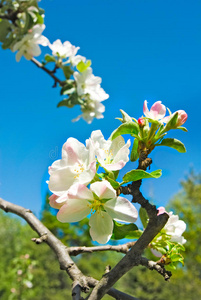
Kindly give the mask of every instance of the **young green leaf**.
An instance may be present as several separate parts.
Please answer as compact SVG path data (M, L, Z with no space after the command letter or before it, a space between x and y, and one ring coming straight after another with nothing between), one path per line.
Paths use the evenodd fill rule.
M133 144L132 150L131 151L130 160L134 162L135 161L139 158L138 149L138 139L135 138Z
M70 66L62 66L62 69L66 78L66 79L70 79L70 78L73 73L73 71Z
M90 67L91 64L91 60L87 60L87 62L86 63L82 61L79 62L76 67L77 67L77 70L81 73L85 71L88 67Z
M156 146L167 146L172 148L176 150L181 153L185 153L186 151L186 149L183 143L180 141L176 139L172 138L165 138L165 140L164 138L160 144L156 144Z
M147 228L146 227L148 223L148 218L149 220L148 215L145 209L141 207L140 206L139 214L143 227L143 228Z
M51 62L55 62L56 60L54 57L48 54L46 54L45 57L45 59L47 63Z
M127 224L122 224L115 221L114 220L114 225L113 234L111 238L117 240L125 238L130 239L137 239L142 235L142 231L137 229L139 228L134 224L133 223Z
M129 172L124 175L123 180L125 183L128 182L135 181L147 178L159 178L162 174L162 170L156 170L150 173L146 172L147 171L136 169L138 170L133 170Z
M112 140L119 136L123 134L131 134L131 136L133 136L138 137L139 129L139 125L134 122L130 123L124 123L119 126L116 130L114 130L110 137L111 141Z

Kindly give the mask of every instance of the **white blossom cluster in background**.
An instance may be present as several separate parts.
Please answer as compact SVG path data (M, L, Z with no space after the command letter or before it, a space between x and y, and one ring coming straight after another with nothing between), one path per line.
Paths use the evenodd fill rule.
M41 53L40 45L44 46L48 46L52 52L52 54L55 58L55 62L57 66L62 68L66 65L69 64L72 69L72 76L73 80L71 79L74 83L73 91L76 91L77 95L81 99L81 103L79 103L81 107L82 114L77 117L72 121L77 121L82 117L87 123L91 123L94 118L98 119L103 118L103 114L105 110L105 106L101 102L109 98L109 95L105 92L101 86L102 79L99 77L93 75L92 70L90 66L91 62L87 61L86 57L76 54L80 48L73 45L68 41L66 41L63 43L58 39L51 44L45 36L41 35L45 28L45 24L37 24L24 35L21 40L18 41L13 45L12 50L13 52L17 51L16 55L16 59L18 63L23 55L27 60L29 60L40 55ZM81 64L80 63L84 65L84 69L82 70L77 66Z
M108 243L113 231L113 219L118 221L127 222L135 222L137 218L138 214L136 209L126 198L117 196L116 191L109 182L97 174L98 167L100 166L108 172L114 171L118 171L123 168L129 159L128 154L129 156L130 139L126 144L122 136L120 136L113 140L105 140L100 130L92 132L91 136L86 142L86 146L73 138L69 138L63 146L62 151L62 159L55 161L49 169L50 178L49 181L49 190L54 193L50 198L50 205L54 208L59 209L57 215L57 219L62 222L77 222L91 214L89 222L90 228L90 234L93 240L103 244Z

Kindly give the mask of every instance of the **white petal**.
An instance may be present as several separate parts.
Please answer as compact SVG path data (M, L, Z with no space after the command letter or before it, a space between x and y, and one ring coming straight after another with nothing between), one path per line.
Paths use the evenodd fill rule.
M137 220L138 214L138 213L135 207L125 198L121 197L117 197L116 199L113 199L106 202L104 206L105 209L112 218L119 221L128 222L134 222Z
M90 234L94 242L95 241L96 241L101 244L104 244L108 242L112 234L113 230L113 222L111 217L105 212L101 211L102 212L95 212L91 217L89 221L90 229Z
M91 184L90 189L101 199L112 199L116 197L116 192L108 181L105 180L100 182L95 182Z
M93 200L94 198L92 192L83 184L82 184L77 183L72 186L71 187L68 191L68 197L69 199L73 199L78 198L76 199Z
M70 188L70 187L75 181L74 175L69 168L66 167L66 168L56 170L56 171L51 174L49 181L49 189L55 194L59 196L60 196L66 191Z
M61 222L77 222L81 220L87 216L90 212L91 210L88 205L88 201L86 200L80 199L70 199L66 201L66 202L60 209L57 215L57 219Z

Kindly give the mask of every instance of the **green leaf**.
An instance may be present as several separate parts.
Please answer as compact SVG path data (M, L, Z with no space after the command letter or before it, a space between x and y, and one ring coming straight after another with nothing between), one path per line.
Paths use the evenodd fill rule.
M65 99L61 101L60 101L57 105L58 108L64 106L69 107L67 108L71 108L75 105L73 103L68 100L70 99Z
M148 223L148 218L149 220L148 215L145 209L141 207L140 206L139 215L143 226L145 229Z
M52 62L56 62L56 59L52 56L48 54L46 54L45 57L45 59L47 63Z
M188 131L185 127L181 126L180 126L175 129L180 129L185 132L189 132Z
M134 122L130 123L124 123L119 126L116 130L114 130L110 137L111 141L112 140L119 136L123 134L130 134L135 137L138 137L139 129L139 125Z
M10 24L8 20L3 19L0 23L0 42L4 42L5 41L7 36L10 31L11 27Z
M125 238L132 239L137 239L142 235L142 231L137 229L139 228L134 224L133 223L127 224L122 224L115 221L114 220L114 225L113 234L111 238L117 240Z
M83 72L89 67L91 66L91 60L87 60L87 62L86 63L82 61L79 62L76 67L77 67L77 70L82 73Z
M156 146L167 146L172 148L176 150L181 153L185 153L186 151L186 149L183 143L180 141L176 139L172 138L166 138L165 140L164 138L160 144L156 144Z
M127 113L120 109L121 115L122 113L122 118L115 118L121 121L122 123L131 122L132 122L132 119Z
M114 189L118 189L120 187L120 183L106 176L105 179L108 180Z
M66 78L66 79L70 79L70 78L73 73L73 71L70 66L62 66L62 69Z
M147 172L143 170L140 170L136 169L138 170L133 170L129 172L124 175L123 180L125 183L128 182L135 181L147 178L159 178L162 174L162 170L156 170L150 173Z
M174 129L176 125L178 117L178 112L177 112L173 114L172 114L170 118L165 127L165 131L167 131L171 129Z
M131 151L130 160L134 162L135 161L139 158L138 149L138 139L135 138L133 144L132 150Z

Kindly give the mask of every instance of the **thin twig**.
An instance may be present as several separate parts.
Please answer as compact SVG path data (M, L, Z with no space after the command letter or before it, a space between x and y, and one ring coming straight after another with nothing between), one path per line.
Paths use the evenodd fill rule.
M57 83L61 86L64 86L66 82L65 81L61 81L58 77L56 77L54 73L55 73L55 69L52 71L51 71L48 69L41 63L33 57L31 60L35 65L43 70L54 79L54 83L53 87L56 87Z
M86 247L69 247L68 250L69 255L74 256L76 256L83 253L90 253L100 251L113 251L120 252L126 254L129 250L135 243L136 242L129 242L122 245L117 245L113 246L109 245L102 246Z
M146 267L151 270L156 270L159 274L163 276L166 281L170 281L169 280L172 275L172 273L171 272L166 270L165 267L159 264L158 263L151 260L146 259L148 258L142 257L140 263L141 265Z

